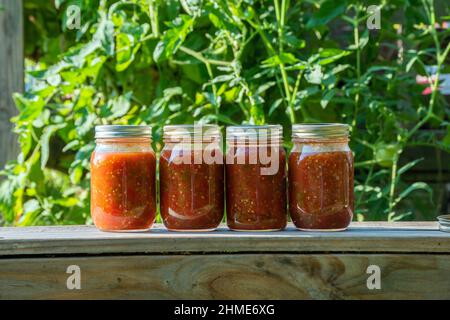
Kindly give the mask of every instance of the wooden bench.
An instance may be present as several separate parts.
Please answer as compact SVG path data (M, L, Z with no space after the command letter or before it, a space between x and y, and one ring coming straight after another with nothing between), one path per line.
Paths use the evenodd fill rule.
M286 231L266 233L232 232L223 227L211 233L180 233L168 232L159 224L147 233L103 233L90 226L68 226L13 228L0 228L0 299L107 299L111 298L164 299L345 299L450 299L450 234L439 231L437 223L353 223L348 231L336 233L310 233L297 231L290 225ZM68 290L67 280L75 274L69 266L79 267L81 289ZM381 289L372 288L379 274Z

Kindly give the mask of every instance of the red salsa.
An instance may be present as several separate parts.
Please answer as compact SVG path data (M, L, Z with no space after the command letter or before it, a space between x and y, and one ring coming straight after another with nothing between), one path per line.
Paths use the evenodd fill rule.
M223 164L214 163L210 164L203 163L199 164L193 164L175 163L170 159L175 151L169 150L165 150L161 153L160 162L160 172L161 216L166 227L171 230L204 230L202 231L215 229L220 223L223 217L224 212L224 169Z
M224 217L224 174L223 155L220 148L220 128L215 125L169 125L164 127L164 136L165 146L161 153L160 160L160 206L162 219L167 229L175 231L207 231L216 229Z
M93 222L99 229L107 231L124 230L143 230L151 228L155 218L156 212L156 203L155 180L156 161L154 153L150 152L128 153L95 153L92 155L91 168L91 210Z
M289 200L290 214L293 222L297 228L307 230L343 230L349 225L353 217L354 205L354 201L353 186L354 182L353 165L353 157L351 151L335 151L331 152L292 152L289 161Z
M251 164L251 159L257 156L251 153L256 153L260 154L259 149L268 147L253 148L246 146L236 146L229 149L226 168L227 216L227 223L230 229L235 230L280 230L285 228L287 222L286 205L286 175L285 171L286 159L286 155L285 150L281 147L275 149L277 154L277 159L279 166L275 174L271 175L267 175L261 174L261 168L268 167L271 165L262 164L258 157L257 164ZM245 155L245 164L233 163L229 163L229 159L236 158L240 155ZM267 152L270 156L270 146Z

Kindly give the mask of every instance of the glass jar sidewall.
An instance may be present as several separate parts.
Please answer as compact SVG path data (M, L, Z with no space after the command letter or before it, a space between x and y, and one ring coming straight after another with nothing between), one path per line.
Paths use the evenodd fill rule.
M314 141L308 142L310 141L295 141L294 139L292 148L291 153L295 152L302 153L314 153L337 152L350 152L351 150L349 146L348 142L326 142Z
M91 157L91 217L95 225L99 230L111 232L143 231L150 229L154 223L156 216L157 201L156 182L156 156L151 144L151 139L103 139L97 142ZM127 202L120 204L127 209L120 209L122 206L116 206L113 210L104 203L103 199L109 199L115 188L126 189L127 195L129 191L127 188L131 186L139 187L146 184L148 188L144 188L149 195L143 199L138 199L134 205ZM128 183L129 173L128 167L131 160L121 160L124 155L128 159L140 159L139 166L145 165L145 170L140 170L140 178L139 183ZM104 175L104 172L111 172L112 169L104 169L112 159L115 164L122 163L118 166L127 168L121 171L123 178L121 182L126 184L116 183L114 179ZM135 212L137 208L142 209L142 212L133 216L129 212ZM123 214L116 213L122 210ZM95 191L100 194L94 195ZM116 169L115 174L119 174Z
M224 181L225 177L223 153L217 140L217 143L207 143L198 150L194 150L193 144L165 143L160 156L159 176L160 194L160 211L162 220L167 229L174 231L211 231L218 227L224 216ZM208 158L203 152L207 150L214 150L217 157ZM192 153L201 157L192 156Z
M294 141L293 147L290 152L289 167L288 189L289 199L289 213L294 224L299 230L316 231L338 231L345 230L349 225L354 215L354 162L353 155L347 141L331 142L322 142ZM303 200L297 200L298 195L306 196L314 198L314 193L319 197L325 197L332 192L328 189L333 189L334 192L331 199L335 198L337 193L339 193L339 188L328 188L324 191L320 181L325 177L338 176L344 176L337 172L331 173L330 167L330 163L325 164L320 161L311 164L314 168L299 170L301 162L305 161L309 158L319 156L319 157L326 156L326 154L343 159L338 154L345 154L343 162L347 163L348 169L348 184L349 188L340 188L343 193L343 198L348 199L348 203L344 206L345 210L339 210L335 214L326 213L325 209L320 209L308 210L307 207L311 205L305 204ZM322 224L314 221L320 221L320 217L332 218L333 215L340 221L338 225L328 224ZM311 190L306 181L319 183L320 188L316 185ZM304 175L309 175L308 179L303 178L297 179ZM327 199L322 199L319 203L327 203ZM327 172L322 166L324 165L328 167ZM318 188L324 192L317 192ZM345 181L346 178L337 180ZM310 171L318 174L309 173ZM321 178L317 180L316 176Z
M118 138L114 139L96 139L96 145L94 151L96 153L113 153L136 152L150 152L155 153L153 148L151 139L143 139Z
M165 143L161 151L160 158L164 157L171 165L172 163L179 164L189 164L224 165L224 155L219 141L212 143L189 144L169 143ZM183 154L188 151L188 155Z

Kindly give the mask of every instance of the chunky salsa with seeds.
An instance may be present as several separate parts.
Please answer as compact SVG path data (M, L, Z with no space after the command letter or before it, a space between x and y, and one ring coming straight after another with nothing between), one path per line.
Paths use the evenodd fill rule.
M156 159L154 152L93 152L91 160L91 213L93 221L100 230L110 231L131 230L143 230L151 228L154 222L156 213L156 189L155 185Z
M208 164L203 162L200 164L194 164L194 151L189 151L191 154L192 164L186 163L175 163L174 157L182 157L183 150L174 150L168 149L162 151L160 158L160 186L161 216L166 227L171 230L200 231L216 229L222 220L224 213L224 167L223 163L216 163ZM214 157L214 152L221 153L220 149L212 151Z
M234 230L280 230L285 228L287 222L286 203L286 154L284 148L277 147L277 159L279 162L278 171L273 175L261 175L261 168L271 166L261 164L258 156L257 164L251 164L249 160L257 156L251 153L255 152L260 154L258 150L265 147L252 148L247 146L234 146L229 149L229 154L227 159L235 159L233 163L227 160L226 168L227 216L227 223L229 227ZM245 154L245 164L239 164L236 160L237 156ZM269 157L271 148L269 146L268 153Z
M342 230L348 227L353 217L354 205L354 199L353 186L354 182L353 163L353 156L351 151L336 151L332 152L292 152L289 161L289 200L290 214L293 222L298 229L313 230Z

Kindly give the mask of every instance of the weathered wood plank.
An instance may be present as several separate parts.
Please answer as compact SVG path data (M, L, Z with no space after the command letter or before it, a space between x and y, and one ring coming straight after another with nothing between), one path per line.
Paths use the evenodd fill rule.
M19 228L0 228L0 256L40 255L45 254L117 254L162 253L228 253L251 252L290 252L294 253L317 252L367 252L372 253L381 252L450 253L450 233L439 232L437 223L423 222L425 223L353 223L346 232L321 233L296 231L291 224L285 231L277 232L236 232L230 231L223 227L214 232L196 233L187 233L169 232L160 225L156 225L151 231L142 233L107 233L98 231L92 226L37 227Z
M17 259L0 259L0 299L215 299L450 299L450 255L360 255L356 254L334 255L308 254L304 255L288 254L237 254L235 255L182 255L168 256L158 255L122 257L118 256L108 257ZM78 265L81 271L81 290L68 290L66 286L68 276L66 272L68 265ZM366 283L368 278L367 269L368 265L378 265L381 270L381 290L369 290Z
M16 140L18 138L13 134L10 119L17 112L12 99L12 93L23 91L24 66L23 41L23 10L22 1L0 0L0 61L2 69L0 73L0 169L9 160L13 159L17 155L18 149Z

